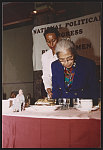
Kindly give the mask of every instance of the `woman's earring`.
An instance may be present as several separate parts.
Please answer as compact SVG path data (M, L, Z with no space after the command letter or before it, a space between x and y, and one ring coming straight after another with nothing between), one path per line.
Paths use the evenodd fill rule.
M73 67L76 67L76 62L74 62Z

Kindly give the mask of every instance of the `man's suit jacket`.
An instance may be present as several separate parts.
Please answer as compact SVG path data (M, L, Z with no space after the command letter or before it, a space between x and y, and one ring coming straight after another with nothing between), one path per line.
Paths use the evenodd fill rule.
M81 56L77 55L75 60L76 62L75 73L72 85L68 91L65 87L64 76L64 68L61 63L57 60L51 64L52 74L52 87L53 97L51 97L55 99L62 98L90 98L95 99L100 97L99 86L98 81L97 83L96 72L96 64L91 60Z

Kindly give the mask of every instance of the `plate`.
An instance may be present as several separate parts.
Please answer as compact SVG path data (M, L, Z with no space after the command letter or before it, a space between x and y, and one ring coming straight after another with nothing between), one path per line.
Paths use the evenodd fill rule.
M75 108L81 111L94 111L100 108L99 107L98 105L93 107L91 108L93 109L89 109L79 108Z
M92 111L94 111L98 109L99 109L99 105L95 106L92 108Z

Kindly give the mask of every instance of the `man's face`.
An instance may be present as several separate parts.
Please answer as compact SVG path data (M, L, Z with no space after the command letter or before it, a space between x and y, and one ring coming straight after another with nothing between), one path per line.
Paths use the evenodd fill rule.
M46 34L46 42L50 49L53 49L51 50L55 51L55 48L58 41L58 39L55 34L56 33L50 33Z

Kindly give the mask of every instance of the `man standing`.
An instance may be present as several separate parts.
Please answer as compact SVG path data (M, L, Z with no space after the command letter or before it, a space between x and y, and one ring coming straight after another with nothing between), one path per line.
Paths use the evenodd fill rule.
M45 30L44 35L45 39L47 44L50 49L42 55L41 62L42 60L42 70L43 74L42 77L45 89L47 93L49 98L53 97L52 96L52 78L51 67L51 63L55 61L56 59L57 61L57 57L55 53L55 48L58 41L59 35L59 30L58 32L57 28L51 27L49 27Z

